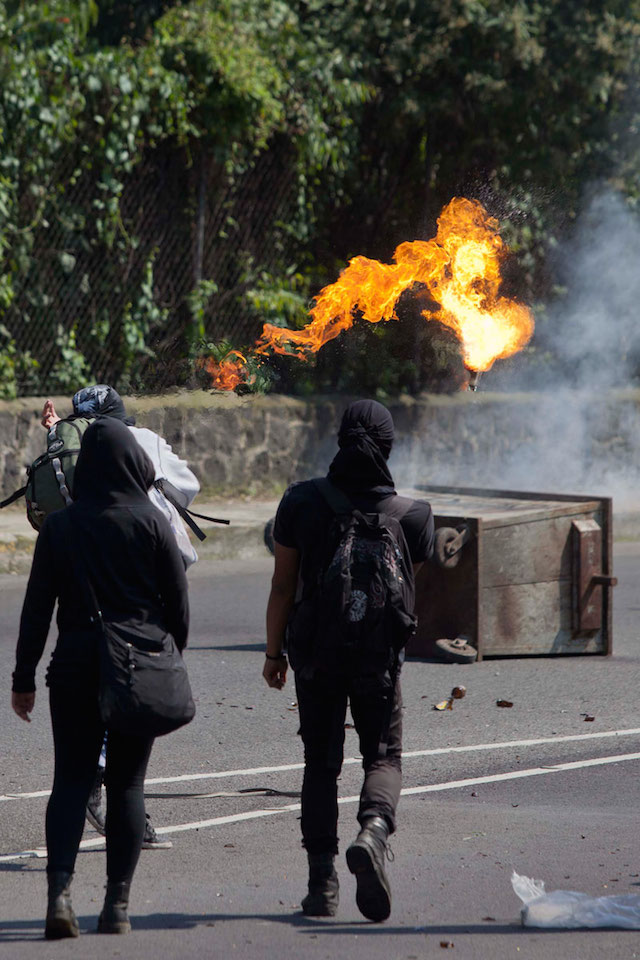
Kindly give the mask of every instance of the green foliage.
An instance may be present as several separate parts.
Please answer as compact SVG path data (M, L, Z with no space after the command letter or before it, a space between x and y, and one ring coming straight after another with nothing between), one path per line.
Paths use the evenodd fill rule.
M15 399L19 392L19 386L26 383L33 385L38 367L38 362L27 352L19 351L15 341L10 335L9 331L0 323L0 399L5 400Z
M206 336L206 327L205 322L207 306L213 295L218 292L218 286L215 281L207 280L201 280L190 293L187 298L187 304L192 318L188 328L188 340L190 344L190 353L193 353L193 349L203 342Z
M82 385L88 383L93 379L90 368L84 356L78 349L76 339L76 327L66 332L60 325L57 330L56 343L59 349L59 358L50 375L50 382L53 390L64 393L74 393Z
M438 211L455 193L475 196L504 221L503 236L513 249L510 292L537 301L554 293L546 255L575 217L585 183L606 178L636 205L640 202L640 118L637 112L640 53L640 0L444 0L148 0L0 0L0 319L8 330L0 344L2 390L24 392L33 382L33 353L58 344L47 386L62 389L93 372L129 388L143 389L162 350L173 353L182 378L204 343L230 333L217 319L222 302L232 303L245 328L265 322L301 327L310 298L357 252L387 260L398 241L433 235ZM218 257L208 276L196 268L180 296L171 300L167 267L123 200L134 174L172 159L186 189L179 202L194 215L193 178L200 157L209 162L208 198L250 183L252 174L269 154L281 159L288 177L289 203L276 225L233 216L217 226ZM448 384L455 349L446 336L406 326L402 337L388 326L352 332L353 347L331 346L306 365L275 359L271 365L279 389L374 387L382 391ZM240 264L226 289L219 271L235 238L242 247L231 259ZM270 260L253 240L264 228L271 229ZM267 383L265 363L256 361L255 383ZM185 241L185 271L192 261L189 235ZM97 370L92 356L108 357Z
M248 308L262 323L270 323L281 327L300 328L308 322L309 292L309 278L290 269L284 277L274 277L263 271L257 281L256 286L246 291L245 300Z

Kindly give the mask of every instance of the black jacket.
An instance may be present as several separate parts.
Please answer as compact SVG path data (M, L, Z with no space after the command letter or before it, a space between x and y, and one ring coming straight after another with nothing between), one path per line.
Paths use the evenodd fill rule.
M35 669L43 653L56 599L58 603L57 620L59 635L49 676L50 683L62 677L71 682L82 682L85 673L96 662L97 628L90 624L87 597L74 574L71 550L76 551L93 584L105 619L126 622L151 639L171 632L180 650L186 646L189 620L187 582L182 559L167 520L148 499L146 490L153 477L153 466L126 427L114 420L99 420L86 431L76 470L77 500L71 507L47 517L37 542L22 612L13 679L14 692L35 691ZM73 525L75 543L67 536L65 513Z

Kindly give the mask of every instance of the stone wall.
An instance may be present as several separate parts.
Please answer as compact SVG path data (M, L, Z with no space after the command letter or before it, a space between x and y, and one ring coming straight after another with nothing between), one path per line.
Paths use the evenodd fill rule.
M640 471L639 392L631 391L595 396L588 393L522 394L494 394L481 392L399 399L388 404L395 418L397 439L390 463L398 485L406 487L421 483L609 494L635 501ZM158 431L192 466L206 491L218 494L274 495L293 480L323 472L335 451L335 432L347 399L334 397L302 399L277 396L240 398L232 394L186 392L154 397L124 399L129 412L136 415L138 425ZM39 422L42 398L0 402L0 489L5 497L24 482L24 469L44 448L44 432ZM62 416L70 412L69 400L59 399L55 405Z

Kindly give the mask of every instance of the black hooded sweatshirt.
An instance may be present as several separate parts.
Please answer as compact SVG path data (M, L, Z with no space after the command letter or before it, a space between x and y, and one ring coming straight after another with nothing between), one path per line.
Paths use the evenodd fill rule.
M97 628L90 624L87 595L75 577L71 551L75 551L92 582L105 619L124 622L142 636L157 640L169 631L180 650L186 646L189 620L187 584L183 562L168 522L146 495L155 475L151 461L123 423L113 418L100 418L84 434L74 478L74 504L47 517L37 541L21 617L13 685L14 692L35 691L35 671L45 646L56 599L58 603L57 621L59 636L48 673L48 683L80 683L92 677L96 666ZM72 524L73 538L68 535L66 516Z

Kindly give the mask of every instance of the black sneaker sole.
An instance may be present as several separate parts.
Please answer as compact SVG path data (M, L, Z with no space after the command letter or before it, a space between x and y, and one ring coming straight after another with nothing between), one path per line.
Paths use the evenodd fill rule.
M389 917L391 910L391 896L386 879L381 876L372 854L364 845L354 844L347 849L346 856L347 865L351 873L355 875L357 884L356 901L359 911L368 919L374 922L382 922Z

